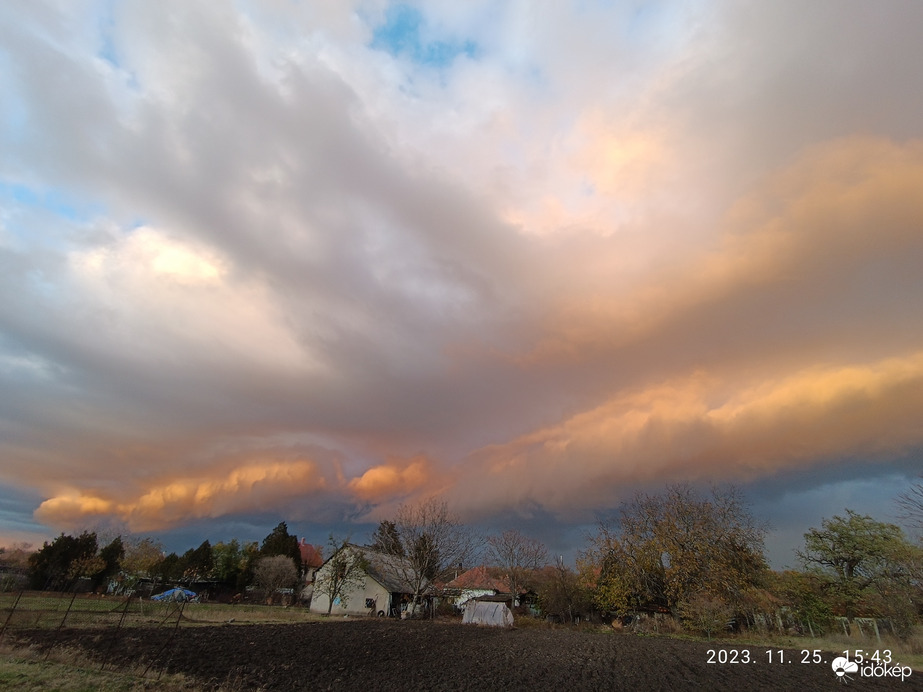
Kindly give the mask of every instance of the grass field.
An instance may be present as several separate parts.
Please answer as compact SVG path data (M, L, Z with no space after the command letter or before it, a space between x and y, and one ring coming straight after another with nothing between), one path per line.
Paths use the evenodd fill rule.
M157 690L163 692L178 692L198 689L198 684L179 675L165 675L158 679L141 677L143 670L133 671L101 671L98 665L89 665L82 652L67 650L53 652L47 657L29 649L16 649L0 646L0 690L16 690L24 692L132 692L144 690Z
M91 595L49 594L41 592L28 592L21 594L0 593L0 627L13 631L20 629L40 629L64 627L149 626L164 622L175 622L180 613L180 604L155 602L138 598L106 597ZM319 617L300 607L287 607L250 604L187 603L182 605L182 625L216 624L233 620L239 623L279 623L302 622Z

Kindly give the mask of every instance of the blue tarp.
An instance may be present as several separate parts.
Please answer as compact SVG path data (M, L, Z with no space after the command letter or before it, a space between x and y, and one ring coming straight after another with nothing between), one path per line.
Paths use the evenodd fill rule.
M175 601L179 602L186 601L190 601L196 598L197 594L190 590L182 588L174 588L152 597L152 600L161 601Z

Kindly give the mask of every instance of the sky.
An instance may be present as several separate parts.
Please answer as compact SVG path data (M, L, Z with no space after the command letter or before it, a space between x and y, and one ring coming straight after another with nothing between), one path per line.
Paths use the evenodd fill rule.
M334 530L362 536L400 506L438 496L465 522L487 529L517 528L572 556L598 518L638 492L657 493L670 483L736 484L768 531L767 548L774 567L793 566L803 532L847 508L895 521L894 498L923 472L923 147L923 3L898 0L648 2L595 0L390 2L386 0L288 1L13 0L0 6L0 545L104 526L156 537L178 552L208 540L261 540L279 521L316 544Z

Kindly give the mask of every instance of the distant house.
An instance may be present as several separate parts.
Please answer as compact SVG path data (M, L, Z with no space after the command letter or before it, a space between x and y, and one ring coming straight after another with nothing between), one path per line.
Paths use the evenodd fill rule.
M336 598L330 611L332 615L365 615L398 617L411 601L413 594L407 583L406 578L410 571L409 565L404 558L375 550L369 547L350 545L343 549L357 551L365 558L365 573L360 585L350 589L344 598ZM326 614L330 603L328 594L315 591L311 600L310 612ZM316 572L315 581L319 580L332 565L329 557Z
M299 544L304 580L301 595L302 601L306 603L311 600L313 593L313 585L316 571L323 565L324 561L322 555L321 547L307 543L306 539L303 537Z
M301 559L303 567L309 578L313 578L313 572L322 566L324 562L320 546L316 546L308 543L305 538L302 538L299 544L299 548L301 555Z
M504 580L492 574L488 568L482 565L468 570L443 586L441 596L458 609L463 609L468 601L473 599L482 600L511 601L511 596L508 586Z

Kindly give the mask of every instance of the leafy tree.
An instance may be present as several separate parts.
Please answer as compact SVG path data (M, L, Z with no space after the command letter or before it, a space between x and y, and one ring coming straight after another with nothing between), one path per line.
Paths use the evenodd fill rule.
M212 546L212 553L214 569L214 575L217 580L228 583L236 583L237 576L243 568L241 549L240 543L236 538L228 542L218 542Z
M577 574L580 585L590 593L593 606L603 612L623 614L640 604L640 599L633 589L633 579L620 561L620 552L609 537L603 542L598 535L595 540L597 545L579 554L577 562L578 570Z
M118 593L130 593L141 578L155 577L151 570L163 559L163 547L160 543L149 537L139 537L129 534L119 539L124 553L119 562L119 566L115 573L108 576L118 582Z
M150 537L130 537L124 542L125 553L121 563L123 571L134 577L151 577L151 570L164 558L164 549L161 543Z
M682 618L688 622L692 629L700 632L710 639L713 634L726 628L733 615L733 608L724 601L705 592L694 595L678 603L678 611Z
M166 582L178 582L182 580L185 570L185 561L176 552L171 552L165 556L151 568L152 575L156 580L160 580Z
M446 503L430 499L415 505L401 505L393 522L393 529L386 532L385 552L405 556L399 566L402 580L413 597L410 608L410 615L414 614L427 583L454 565L468 563L475 553L475 538L471 530L450 513Z
M733 605L738 603L747 589L760 581L767 569L763 553L764 529L756 525L734 487L714 488L709 497L701 497L687 484L667 487L665 494L652 496L640 494L621 507L617 520L601 521L596 535L584 558L590 561L597 576L598 602L617 612L644 605L668 608L675 612L678 604L704 593Z
M298 571L292 558L284 555L261 557L257 562L254 571L254 581L257 586L265 591L271 597L277 590L294 587L298 580Z
M404 550L395 522L388 520L382 520L372 536L372 541L371 546L378 551L396 555L402 557L404 556Z
M93 575L93 583L94 589L111 579L117 576L121 568L121 563L125 556L125 548L122 541L121 536L116 536L112 541L100 550L99 557L103 564L103 568Z
M212 547L213 565L213 572L216 579L240 589L244 588L252 579L256 563L259 558L259 546L255 541L242 545L236 538L227 543L219 542Z
M31 588L42 590L70 590L80 578L98 572L101 566L96 554L98 546L95 533L84 532L78 537L62 534L49 543L45 542L42 548L29 558L29 580Z
M863 606L868 609L870 596L891 590L905 602L912 590L914 578L919 579L920 549L907 541L901 529L896 525L877 521L866 515L862 515L847 509L845 517L837 516L822 521L821 528L813 528L804 534L805 548L797 553L806 568L817 568L833 577L828 589L835 607L849 618L855 617Z
M801 572L792 570L771 574L769 582L770 591L780 600L780 605L788 607L793 616L807 625L808 631L816 635L825 633L829 628L833 613L826 594L831 584L831 578L828 574L818 571Z
M544 545L538 541L525 536L517 530L507 530L500 534L489 536L487 540L487 550L492 562L503 569L505 574L505 579L511 594L511 609L515 604L520 590L529 576L544 565L547 559L547 551Z
M273 530L263 541L260 550L260 557L269 557L277 555L283 555L292 558L298 569L302 570L301 557L301 553L297 537L288 533L287 524L283 521L278 524Z
M317 573L314 584L314 592L328 596L327 616L331 613L334 602L339 599L344 605L348 603L349 594L353 589L361 587L365 581L367 566L367 562L361 551L350 544L348 538L340 540L331 535L327 541L331 556Z
M105 562L99 555L93 554L87 554L71 562L68 571L68 578L71 585L67 588L71 588L81 579L87 579L91 580L91 585L95 588L97 581L95 577L105 570Z
M184 554L182 559L183 565L183 578L190 583L208 578L211 574L214 566L214 561L212 547L209 541L205 540L198 548L189 550Z
M258 542L252 542L243 546L242 553L243 551L245 568L238 578L238 588L242 589L253 582L255 566L261 555Z
M758 626L758 623L764 627L768 627L768 621L764 618L774 615L785 605L777 594L772 590L774 573L767 571L759 585L754 585L744 590L735 606L735 616L748 626ZM817 627L810 623L813 632L817 633ZM809 622L819 622L823 619L818 618ZM804 623L805 617L798 617ZM791 609L794 614L799 614Z

